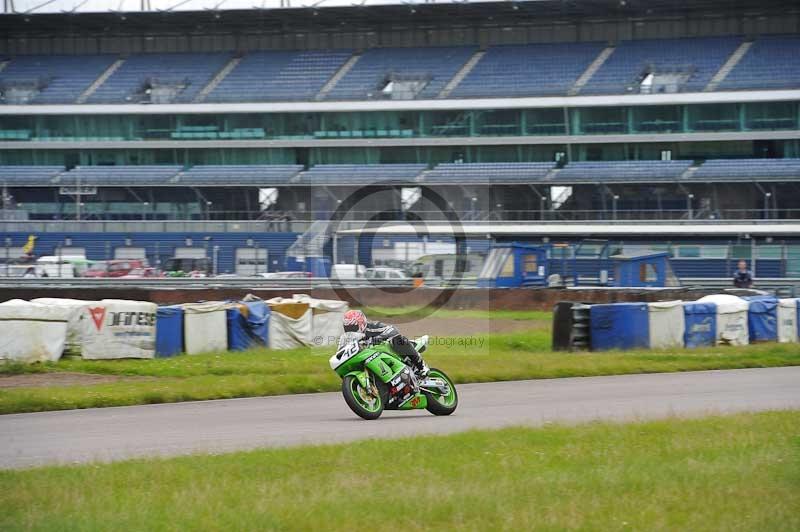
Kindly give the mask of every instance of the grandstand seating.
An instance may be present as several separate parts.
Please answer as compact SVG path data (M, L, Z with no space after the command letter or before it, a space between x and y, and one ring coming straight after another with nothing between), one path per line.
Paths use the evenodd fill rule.
M566 95L574 83L604 48L603 42L489 46L482 58L449 95L454 98ZM743 40L739 37L699 37L680 39L629 40L619 42L614 51L581 89L581 94L607 94L641 92L639 84L645 72L688 75L688 79L678 87L682 91L701 91ZM325 84L352 55L352 50L333 49L302 51L260 51L248 53L205 99L209 102L288 101L313 100ZM391 77L423 83L415 98L435 98L478 48L471 46L368 49L325 97L329 100L381 99L389 96L381 93L382 85ZM190 102L232 57L232 53L160 53L131 55L88 99L88 103L122 103L139 100L136 96L147 80L187 85L176 97L177 102ZM29 103L72 103L116 60L116 55L24 55L12 57L0 74L0 86L19 85L42 87ZM800 35L769 35L759 37L716 90L796 88L800 83Z
M131 55L105 82L101 84L88 100L89 103L123 103L141 100L143 86L148 82L158 82L165 84L186 86L176 96L176 102L191 102L194 97L229 60L231 54L217 53L160 53Z
M753 89L796 89L800 84L800 35L786 35L784 36L764 36L755 41L750 49L718 87L722 90Z
M475 51L475 47L428 47L426 48L375 48L366 51L347 74L340 80L327 96L327 100L383 99L381 91L383 82L391 75L409 79L427 80L425 85L415 96L421 99L436 97L448 82L469 59Z
M458 183L513 183L542 181L554 166L554 162L531 162L529 163L447 163L439 164L436 168L425 174L424 181L427 184L445 183L449 184Z
M673 179L678 179L692 165L692 161L675 161L642 160L638 161L599 161L573 162L567 165L554 176L554 180L575 182L580 181L643 181Z
M17 186L56 186L77 184L107 186L247 186L296 184L363 185L384 181L413 182L433 184L486 183L490 184L543 182L562 183L593 182L647 182L680 179L693 164L690 160L661 161L657 160L637 160L633 161L594 161L572 162L557 171L555 162L443 163L428 171L426 164L325 164L313 166L303 173L303 165L197 165L187 169L173 165L112 166L79 166L67 172L63 166L0 166L0 185ZM779 181L800 180L800 159L732 159L708 160L694 171L689 179L727 181L758 179Z
M181 166L167 165L141 165L139 166L78 166L61 176L59 184L64 185L74 185L78 183L82 185L123 186L167 185L170 179L177 175L182 168Z
M179 184L184 185L210 186L251 185L288 184L291 179L303 169L303 165L197 165L182 173L179 180Z
M640 92L639 83L646 70L662 73L686 72L690 74L685 84L679 89L684 92L701 91L742 41L738 37L707 37L705 38L640 40L620 42L613 53L593 76L582 90L581 94L607 94Z
M428 167L424 164L369 164L363 165L341 164L324 164L315 166L301 174L298 182L304 184L367 184L384 181L389 182L395 181L406 182L412 181Z
M19 166L0 166L0 186L4 185L13 186L52 186L53 179L66 169L62 166Z
M785 158L787 159L716 159L708 160L694 172L691 179L700 180L718 180L727 181L739 179L782 180L800 180L800 159Z
M116 56L110 55L31 55L14 57L0 73L0 85L18 84L33 85L41 87L30 103L49 104L60 104L75 103L76 99L114 62Z
M604 47L598 43L561 43L557 44L543 44L496 46L488 48L485 55L451 94L452 97L495 97L499 95L511 97L557 95L564 95Z
M265 101L296 100L312 100L325 84L351 55L349 50L290 51L253 52L244 56L241 61L220 83L208 96L205 101L212 102Z

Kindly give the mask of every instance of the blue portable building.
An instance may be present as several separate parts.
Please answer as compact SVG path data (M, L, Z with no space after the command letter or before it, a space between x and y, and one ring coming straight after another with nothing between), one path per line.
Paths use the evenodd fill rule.
M613 285L620 287L662 287L679 286L679 281L671 267L669 254L665 252L643 252L641 253L623 254L611 256L614 270L614 276Z
M684 305L685 327L684 338L684 345L689 348L702 347L712 347L716 345L717 311L717 306L713 303L708 303L686 302Z
M486 288L502 288L532 286L543 286L547 285L548 267L548 246L534 246L515 243L508 244L499 244L492 247L478 277L478 286Z
M646 303L619 303L611 304L592 305L590 309L590 334L592 350L649 348L649 311Z
M184 311L182 307L178 305L172 306L164 306L158 307L156 315L156 357L169 357L174 356L183 352L184 348L183 340L184 336Z

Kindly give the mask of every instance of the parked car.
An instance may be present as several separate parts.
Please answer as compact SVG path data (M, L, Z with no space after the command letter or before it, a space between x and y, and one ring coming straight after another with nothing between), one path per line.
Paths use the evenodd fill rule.
M95 262L86 259L84 256L43 256L37 259L34 267L36 277L72 278L82 276L90 267Z
M151 278L161 277L161 275L156 268L148 267L143 268L134 268L126 274L119 278L128 279Z
M392 279L396 280L409 279L409 276L401 269L385 267L374 267L366 269L365 276L368 279Z
M363 265L347 264L334 264L332 268L330 277L338 279L351 279L364 278L366 274L366 269Z
M167 277L205 277L211 273L211 261L207 258L171 258L166 261L164 271Z
M95 262L83 273L83 277L106 278L115 278L128 276L134 270L143 270L148 267L146 260L138 259L116 259L112 260Z
M312 277L311 272L293 271L286 271L284 272L263 272L259 274L262 278L269 279L303 279Z

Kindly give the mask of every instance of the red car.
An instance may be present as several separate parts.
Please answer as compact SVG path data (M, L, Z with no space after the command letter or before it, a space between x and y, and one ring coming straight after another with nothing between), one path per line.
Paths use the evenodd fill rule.
M95 263L88 269L84 273L83 277L104 278L112 278L129 276L133 270L146 270L148 267L146 260L134 259L116 259L107 261Z

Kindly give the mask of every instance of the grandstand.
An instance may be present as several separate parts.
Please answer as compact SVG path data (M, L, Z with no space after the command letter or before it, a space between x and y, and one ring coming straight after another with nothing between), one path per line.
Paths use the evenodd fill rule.
M270 244L270 230L290 243L316 222L346 209L347 219L422 220L458 217L469 222L520 222L647 220L675 221L790 220L800 216L800 10L779 0L630 1L592 0L571 3L543 0L534 2L360 6L149 13L0 14L0 186L7 247L36 232L45 251L52 251L68 238L104 259L120 246L139 247L158 261L173 254L183 240L218 242L222 271L237 270L236 249L256 245L271 252L264 269L283 269L283 244ZM782 235L780 240L742 236L657 237L652 246L669 246L684 271L719 272L748 246L781 246L778 268L763 266L784 276L800 269L800 235ZM715 267L705 270L683 254L683 246L725 246L725 255L699 256ZM341 244L339 257L355 258L355 244ZM100 227L108 238L101 247L91 227ZM168 249L152 249L158 231ZM469 245L477 251L487 245L476 240Z

